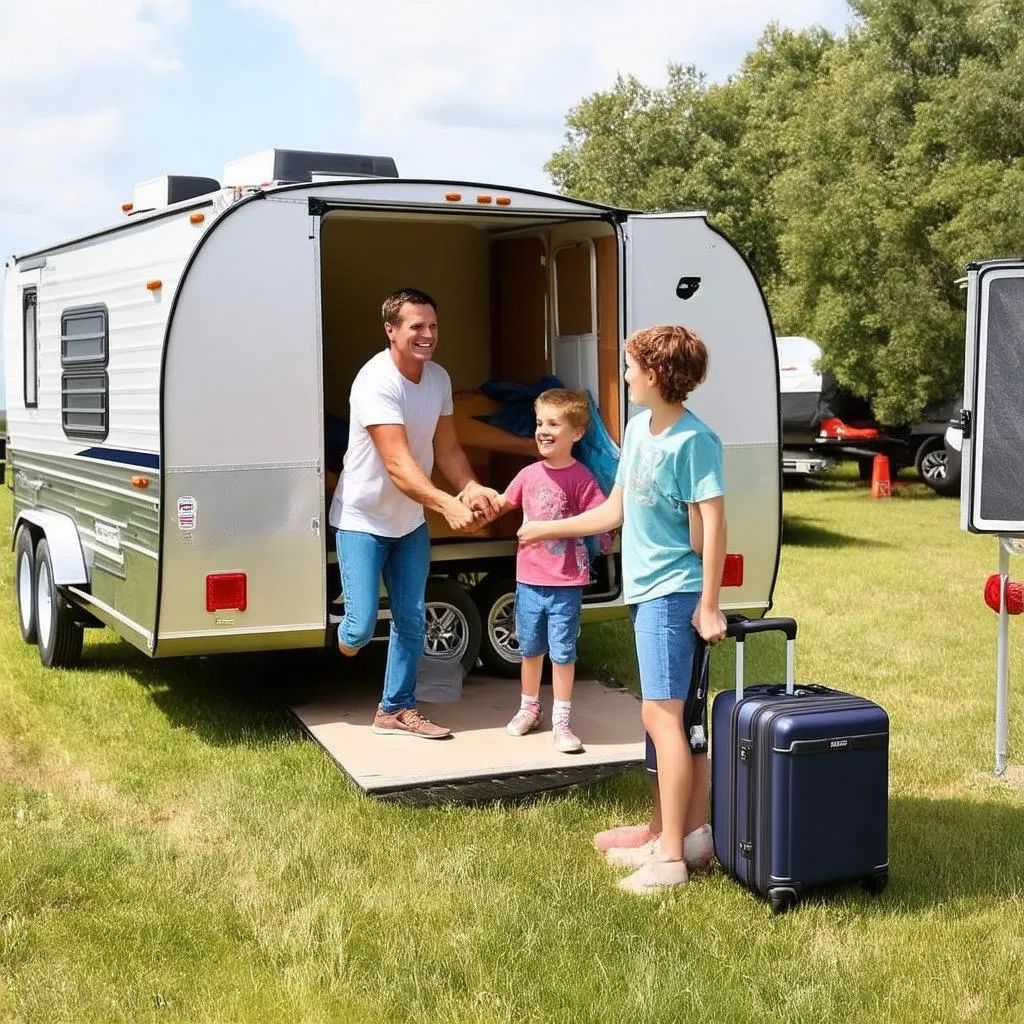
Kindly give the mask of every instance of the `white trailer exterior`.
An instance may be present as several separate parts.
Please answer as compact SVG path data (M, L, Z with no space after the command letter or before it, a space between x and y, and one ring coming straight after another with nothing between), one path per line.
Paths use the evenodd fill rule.
M43 664L74 665L80 653L82 627L105 624L151 657L321 646L331 643L324 449L325 393L347 394L344 378L329 368L367 355L382 343L382 333L345 333L380 304L383 284L424 286L439 299L441 335L438 357L459 387L472 386L529 348L535 363L577 385L602 381L601 412L616 440L629 413L621 380L622 344L631 331L660 322L682 322L705 337L712 369L690 404L724 439L730 552L742 556L742 583L722 592L725 609L759 616L769 608L778 564L781 512L778 364L770 316L756 279L738 251L699 214L641 215L555 195L469 183L310 175L305 181L235 186L129 216L112 228L11 258L6 264L3 327L17 592L23 638L39 643ZM494 537L434 540L432 574L454 581L511 579L514 541ZM568 274L558 288L558 252L586 251L592 278L599 248L607 287L580 300L580 328L567 322ZM516 334L522 267L539 282L543 319L534 338ZM586 619L620 613L614 557L587 598ZM491 585L479 614L493 646L507 610ZM515 263L514 274L494 253L540 253ZM365 308L350 295L338 313L337 301L366 280ZM496 319L500 292L504 319L488 342L482 335Z

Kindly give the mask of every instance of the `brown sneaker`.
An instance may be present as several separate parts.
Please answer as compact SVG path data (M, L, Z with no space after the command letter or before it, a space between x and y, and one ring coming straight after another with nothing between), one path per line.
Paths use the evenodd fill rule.
M441 739L450 737L451 730L431 722L416 709L402 709L394 713L387 713L378 707L371 731L379 735L406 735L429 739Z

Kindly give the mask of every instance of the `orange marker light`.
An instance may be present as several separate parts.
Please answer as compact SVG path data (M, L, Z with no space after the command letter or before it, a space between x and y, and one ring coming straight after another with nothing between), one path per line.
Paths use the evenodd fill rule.
M200 224L204 222L205 218L205 214L201 213L194 213L190 215L190 223L195 224Z
M495 201L496 205L503 206L511 206L511 198L503 196L499 196Z
M492 196L487 194L478 194L476 198L477 203L484 204L489 204L492 200Z
M149 478L144 476L133 476L131 479L131 485L136 488L141 489L146 489L149 485Z
M162 289L162 281L157 279L147 281L146 288L151 291L156 291Z
M462 197L461 193L455 192L449 192L445 194L445 200L453 202L461 201Z
M131 202L125 202L121 204L121 209L123 213L130 213L134 208L134 204Z

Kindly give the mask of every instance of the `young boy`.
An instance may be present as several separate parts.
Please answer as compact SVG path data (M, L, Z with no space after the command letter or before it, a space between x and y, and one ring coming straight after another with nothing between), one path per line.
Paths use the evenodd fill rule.
M713 645L726 635L726 623L718 602L725 551L725 524L721 442L715 433L682 404L707 373L707 350L699 336L677 324L639 330L627 341L625 378L632 403L647 407L627 425L615 488L605 503L589 513L554 523L525 523L519 532L521 541L594 534L622 526L622 567L624 599L632 614L641 683L643 723L657 750L658 786L649 836L660 826L660 836L642 845L608 850L609 862L638 869L619 884L634 892L650 892L687 882L687 861L693 868L708 862L714 854L707 822L709 786L706 752L692 750L683 724L689 711L697 635ZM690 533L690 512L694 507L702 528L702 555L696 555Z
M583 589L589 581L589 558L585 543L575 535L567 534L555 539L520 543L517 555L515 621L521 656L521 705L507 727L508 734L520 737L538 728L542 719L539 695L544 653L551 659L553 692L552 739L556 750L570 754L584 748L569 724ZM592 474L571 455L573 444L581 439L589 421L589 404L585 392L553 388L542 393L535 402L536 420L535 438L541 459L518 473L503 495L504 508L522 508L524 523L564 519L597 507L605 500Z

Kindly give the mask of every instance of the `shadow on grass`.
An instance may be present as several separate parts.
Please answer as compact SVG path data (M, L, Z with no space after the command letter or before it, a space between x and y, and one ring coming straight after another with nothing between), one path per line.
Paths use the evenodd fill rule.
M891 546L882 542L841 533L816 525L814 521L799 516L783 515L782 543L800 547L838 548L852 546L877 548Z
M884 900L916 911L963 899L988 901L1019 900L1024 894L1024 845L1020 841L1024 812L1018 807L1007 804L984 801L894 797L890 804L890 847L891 883Z
M228 745L303 733L288 707L319 699L340 688L366 687L380 691L386 645L375 644L351 661L343 659L333 650L303 650L152 660L124 642L87 646L78 672L126 673L146 692L173 725L189 729L209 744Z

